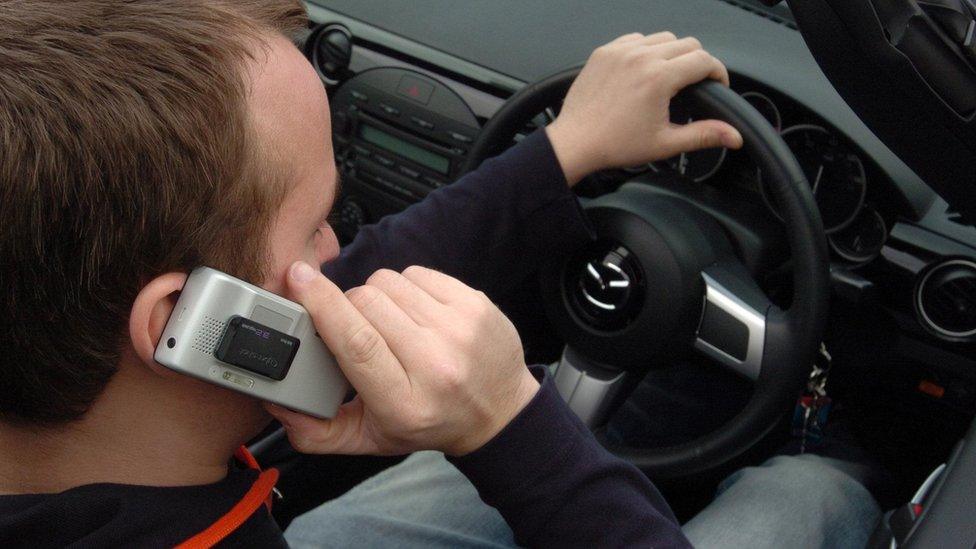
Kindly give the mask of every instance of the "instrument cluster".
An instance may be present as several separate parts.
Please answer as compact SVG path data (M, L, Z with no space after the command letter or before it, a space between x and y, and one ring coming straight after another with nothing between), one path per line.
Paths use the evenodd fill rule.
M733 87L769 121L794 153L807 178L816 201L830 245L836 259L854 265L870 262L880 253L888 237L889 227L895 217L890 204L885 203L884 193L887 183L879 172L843 134L829 126L813 113L782 95L744 82L733 80ZM719 188L731 188L736 192L762 201L772 216L779 217L778 208L768 192L761 172L745 153L723 149L709 149L630 169L629 173L653 172L678 176L683 179ZM672 106L672 122L686 123L695 119L678 104Z

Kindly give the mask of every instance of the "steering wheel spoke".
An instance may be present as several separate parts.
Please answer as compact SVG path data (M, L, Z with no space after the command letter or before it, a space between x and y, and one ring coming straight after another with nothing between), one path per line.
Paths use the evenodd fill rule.
M629 389L633 384L633 374L623 371L609 369L590 360L578 353L571 347L567 346L553 372L553 377L557 390L569 406L585 425L592 429L603 425L610 416L630 393Z
M755 283L743 265L734 259L715 263L701 272L705 288L701 318L696 331L694 348L723 366L752 380L757 381L762 368L765 346L767 318L771 303Z

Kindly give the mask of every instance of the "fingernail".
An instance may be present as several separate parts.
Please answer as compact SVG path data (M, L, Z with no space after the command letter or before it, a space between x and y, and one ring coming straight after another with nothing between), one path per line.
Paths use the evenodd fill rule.
M310 281L316 276L316 271L308 264L300 260L293 265L290 272L292 280L296 282L303 283Z
M736 149L740 147L742 143L742 139L740 135L736 133L724 133L722 136L722 143L725 148Z
M285 416L283 408L267 401L264 405L265 410L270 414L277 420L286 428L291 427Z

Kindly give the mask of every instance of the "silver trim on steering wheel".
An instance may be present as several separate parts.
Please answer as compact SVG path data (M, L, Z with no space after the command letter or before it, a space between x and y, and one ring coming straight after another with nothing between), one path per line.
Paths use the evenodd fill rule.
M766 326L766 316L747 304L717 281L706 273L701 273L706 287L701 319L696 333L695 348L711 358L754 381L758 379L761 369L764 349ZM702 324L710 307L718 308L746 327L748 331L748 340L744 359L740 360L717 346L717 342L709 342L702 338Z

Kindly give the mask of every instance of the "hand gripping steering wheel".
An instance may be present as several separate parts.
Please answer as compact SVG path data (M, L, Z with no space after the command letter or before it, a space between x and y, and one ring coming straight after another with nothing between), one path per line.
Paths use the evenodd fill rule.
M828 255L822 222L805 177L790 149L765 119L739 95L717 82L706 81L687 88L679 96L698 117L720 119L738 128L744 139L744 149L760 169L784 222L792 258L793 303L785 310L771 303L736 254L724 229L704 209L676 196L655 192L646 184L631 182L583 207L595 233L594 242L568 260L544 269L543 292L547 311L567 345L554 376L561 395L610 450L656 478L682 477L715 468L743 453L765 436L792 406L807 377L823 334L829 301ZM661 448L641 449L613 445L602 434L606 421L649 369L665 367L691 348L754 382L753 395L742 411L721 428L689 442ZM580 69L571 69L532 84L517 92L486 125L470 152L466 167L473 170L485 159L504 150L527 121L564 97Z

